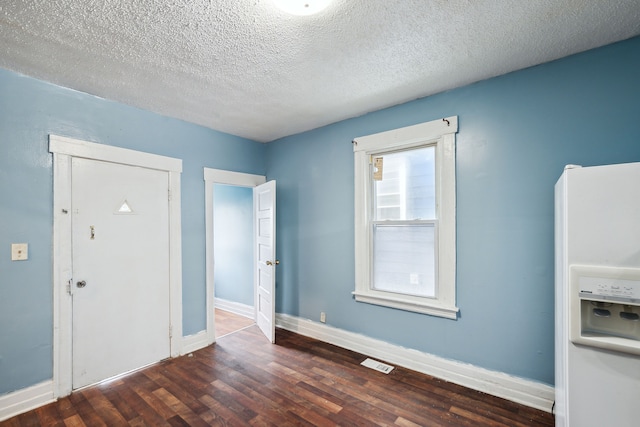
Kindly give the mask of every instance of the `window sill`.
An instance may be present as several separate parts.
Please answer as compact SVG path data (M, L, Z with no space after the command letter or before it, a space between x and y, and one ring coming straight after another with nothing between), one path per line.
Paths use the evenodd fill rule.
M435 300L428 301L405 298L391 294L378 292L373 293L356 291L352 293L355 297L356 301L366 303L388 307L408 311L436 316L456 320L458 316L459 308L454 306L445 305Z

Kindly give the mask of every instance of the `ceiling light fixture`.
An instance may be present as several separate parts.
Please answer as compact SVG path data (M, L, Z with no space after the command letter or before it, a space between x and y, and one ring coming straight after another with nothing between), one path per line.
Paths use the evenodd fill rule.
M315 14L321 11L327 7L331 0L273 0L276 6L282 10L290 14L302 16Z

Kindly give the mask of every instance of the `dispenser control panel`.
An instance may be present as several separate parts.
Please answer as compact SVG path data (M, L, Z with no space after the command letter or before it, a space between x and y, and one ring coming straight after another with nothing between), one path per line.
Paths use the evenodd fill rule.
M579 279L579 287L580 297L585 298L590 298L634 304L640 304L640 281L635 280L612 278L581 276Z

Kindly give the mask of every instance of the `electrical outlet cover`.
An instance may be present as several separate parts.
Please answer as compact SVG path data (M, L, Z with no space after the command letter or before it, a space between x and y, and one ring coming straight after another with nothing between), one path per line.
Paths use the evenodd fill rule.
M28 259L28 244L24 243L15 243L11 245L11 261L20 261Z

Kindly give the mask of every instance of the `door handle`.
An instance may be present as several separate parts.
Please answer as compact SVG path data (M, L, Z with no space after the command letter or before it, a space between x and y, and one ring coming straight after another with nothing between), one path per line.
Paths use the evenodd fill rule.
M78 281L76 284L77 287L80 288L84 288L86 285L86 281L82 280L84 281Z
M266 265L270 266L274 265L274 262L268 260L267 262L266 260ZM280 261L279 260L275 260L275 265L279 265L280 263Z

